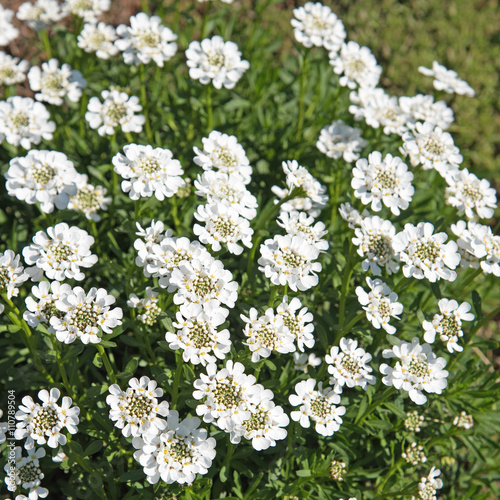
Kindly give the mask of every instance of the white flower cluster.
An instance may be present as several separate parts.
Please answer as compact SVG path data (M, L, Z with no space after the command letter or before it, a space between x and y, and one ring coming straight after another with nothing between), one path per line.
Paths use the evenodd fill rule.
M320 151L330 158L339 159L343 157L344 161L351 163L359 158L361 150L367 145L367 141L361 137L361 130L347 125L341 120L335 120L330 125L325 127L321 130L319 139L316 145Z
M437 500L437 490L443 488L443 481L437 477L441 475L441 471L433 466L431 470L427 476L422 477L418 485L418 497L411 496L412 500L432 500Z
M129 380L129 387L124 391L116 384L111 385L106 401L110 408L109 417L122 432L125 437L132 437L132 444L136 450L134 457L143 467L149 483L155 484L161 479L168 484L175 482L182 484L193 482L197 474L206 474L215 456L215 448L216 442L214 438L207 438L207 430L198 428L201 421L197 418L188 418L179 423L179 412L170 409L167 401L157 402L163 395L163 390L157 387L157 382L144 376L139 379L133 378Z
M117 38L116 30L113 26L107 25L103 22L99 22L98 24L90 23L85 24L77 39L78 47L89 53L95 53L98 58L106 60L120 52L114 43Z
M195 390L192 395L196 400L206 399L196 407L197 414L203 417L203 422L212 423L229 434L231 442L235 444L239 443L242 437L252 441L252 446L257 450L263 450L276 445L276 441L284 439L288 432L283 428L288 425L289 419L280 406L276 406L273 401L274 393L256 382L254 375L245 375L243 364L229 360L222 370L217 370L217 366L213 363L207 365L207 374L201 374L199 379L194 382Z
M144 313L137 316L140 321L146 325L151 326L156 323L158 317L162 311L158 304L158 293L153 291L152 287L146 287L145 291L147 298L143 299L139 299L135 293L130 294L129 299L127 302L128 307L136 309L145 309Z
M29 64L27 61L12 56L0 50L0 86L14 85L18 83L22 83L25 79ZM1 18L1 10L0 12L0 20ZM0 27L1 25L1 19L0 21Z
M111 0L66 0L63 6L65 14L81 17L86 23L96 23L99 16L110 9L111 4Z
M13 26L12 21L14 14L12 10L5 8L0 4L0 46L6 46L19 35L19 30Z
M475 92L466 81L460 79L455 71L449 70L444 66L439 64L437 61L433 61L432 69L421 66L418 69L419 72L427 76L432 76L434 79L433 84L435 89L447 92L448 93L454 93L471 97L475 97Z
M38 31L45 29L49 24L57 22L65 16L65 12L61 8L60 3L56 0L37 0L33 3L28 1L20 5L16 15L19 20L24 21L32 29Z
M12 250L7 249L3 252L0 252L0 293L6 293L7 298L10 299L18 295L20 285L29 279L29 276L24 269L24 268L20 263L20 256L15 254ZM4 309L4 305L0 303L0 313L2 313Z
M97 222L101 220L101 216L97 212L101 210L107 210L108 205L113 198L106 196L107 192L106 188L100 185L96 186L88 183L88 177L84 174L79 174L76 179L76 193L69 196L68 209L83 213L87 219Z

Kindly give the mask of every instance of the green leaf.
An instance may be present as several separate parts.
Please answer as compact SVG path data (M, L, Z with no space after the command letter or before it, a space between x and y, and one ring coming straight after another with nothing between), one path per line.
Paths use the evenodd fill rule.
M94 454L101 450L103 446L103 441L101 440L95 440L97 441L93 441L84 451L82 455L86 457Z
M476 319L479 320L482 316L482 307L481 298L479 294L476 290L472 290L472 300L474 308L476 315Z
M298 477L309 477L313 475L313 471L309 470L298 470L295 472Z

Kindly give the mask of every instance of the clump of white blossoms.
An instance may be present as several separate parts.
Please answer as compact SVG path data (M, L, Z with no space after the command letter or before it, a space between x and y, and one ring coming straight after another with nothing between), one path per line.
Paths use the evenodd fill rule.
M464 410L459 415L455 417L453 421L453 425L454 425L461 429L468 430L472 429L474 425L474 420L472 416L472 415L467 414Z
M329 382L334 388L334 390L337 394L341 394L344 386L351 388L359 385L362 389L366 390L367 384L375 385L376 377L370 374L373 369L367 364L372 360L372 356L362 348L358 346L358 341L344 337L340 341L340 346L331 347L330 354L325 356L325 361L328 365L328 371L332 376Z
M169 60L174 56L177 51L176 35L167 27L161 24L161 18L158 16L149 16L142 11L135 16L130 16L130 27L122 24L117 27L116 32L120 38L115 41L115 45L123 54L125 63L138 65L143 64L147 64L152 60L160 67L164 67L164 62Z
M240 315L241 319L246 323L243 332L248 341L242 343L248 346L252 354L252 362L257 362L262 358L268 358L273 351L280 353L287 353L294 352L296 348L294 343L295 337L288 328L284 324L284 318L281 314L276 314L272 308L268 308L262 316L258 316L258 310L252 307L249 311L249 316Z
M406 430L416 433L420 432L422 427L426 426L424 415L419 414L417 410L407 413L407 417L404 421L404 426Z
M325 207L328 201L328 195L326 195L326 187L313 177L307 169L299 164L296 160L291 160L282 162L282 167L286 177L287 188L285 189L275 186L271 187L272 192L281 200L288 196L293 192L294 188L300 188L305 192L305 197L294 198L281 204L280 211L290 212L294 210L299 211L306 211L311 217L317 217L322 209Z
M383 205L389 208L394 215L399 215L401 210L406 210L413 197L414 189L410 182L414 179L413 173L409 172L406 164L398 157L388 154L383 158L381 152L375 151L368 156L368 160L363 158L358 160L353 171L353 178L351 182L355 197L361 199L362 203L366 205L371 203L371 209L377 212L381 210Z
M426 278L433 283L441 279L454 281L457 275L454 269L460 264L460 257L457 244L453 241L446 242L448 235L444 232L433 234L434 226L430 223L420 222L417 226L406 224L404 230L398 233L393 240L394 251L399 252L399 259L404 263L403 274L408 278L413 276L418 279Z
M304 373L308 373L309 367L313 367L314 368L318 366L322 363L322 359L313 353L308 355L305 353L301 353L295 352L297 353L293 353L294 365L294 370L299 371Z
M462 256L461 265L463 267L481 268L484 273L500 276L500 236L494 234L490 226L482 225L473 221L458 221L456 225L451 225L451 229L458 238L457 242L460 254Z
M319 382L317 391L315 390L316 380L310 378L296 384L295 389L296 394L289 395L289 401L292 406L300 406L299 410L291 412L290 416L294 421L298 421L302 427L309 428L312 421L315 425L315 430L321 435L326 436L330 436L339 430L340 426L343 422L341 416L345 414L346 410L345 406L337 406L340 402L340 396L331 388L323 389L322 382Z
M316 248L321 252L326 251L329 247L329 243L324 237L329 232L325 230L325 224L320 221L315 223L315 219L304 212L291 211L293 212L282 212L276 221L280 227L283 227L289 236L299 236L304 238L308 243Z
M15 28L11 21L15 13L10 9L5 8L0 4L0 46L6 46L19 35L19 29Z
M19 291L19 286L27 280L29 279L29 275L24 271L24 267L20 263L20 256L15 254L12 250L8 249L3 252L0 252L0 293L6 293L7 298L10 299L18 295ZM2 303L0 313L5 309Z
M23 317L28 324L32 327L36 327L40 323L44 324L48 329L51 334L56 332L50 325L50 321L53 316L60 318L64 317L64 313L56 308L55 302L71 292L71 288L69 284L63 283L56 281L53 282L43 281L32 287L31 292L38 300L38 302L31 297L25 299L26 306L28 310L23 313Z
M330 7L324 5L319 2L307 2L304 6L294 9L293 12L295 18L290 21L294 29L294 35L297 41L308 48L315 46L319 47L323 46L327 50L337 51L343 43L346 36L345 28L341 20L332 11Z
M94 238L85 231L75 226L69 226L65 223L60 223L55 226L47 228L47 232L38 231L33 238L33 243L23 249L23 255L27 264L34 266L26 269L33 281L40 281L44 275L51 280L63 281L67 278L79 281L84 279L85 275L79 268L90 268L97 262L98 257L91 253L90 247L94 244Z
M398 297L396 293L391 291L390 287L381 280L377 279L373 280L368 276L366 280L370 290L368 293L359 285L356 289L356 293L359 301L366 313L367 318L376 329L383 328L388 334L393 334L397 331L394 326L389 324L391 317L401 319L397 316L403 312L403 305L397 301Z
M311 245L302 236L285 236L277 235L272 239L267 239L260 247L261 257L258 259L259 269L275 285L283 285L288 284L293 291L305 291L318 284L319 280L317 273L321 272L322 266L320 262L313 262L319 257L319 252L318 248Z
M418 445L414 442L406 447L405 452L402 453L402 458L404 458L406 462L411 464L415 466L426 462L427 460L424 449L422 445Z
M79 176L72 163L65 154L56 151L38 150L32 150L24 157L17 157L12 159L8 170L5 175L8 194L29 204L40 203L40 211L51 214L56 206L59 209L67 208L70 196L76 194L77 188L74 180Z
M343 477L347 471L347 467L345 462L341 462L336 460L332 460L330 463L330 477L334 480L341 482L342 482L344 478Z
M244 374L245 367L240 363L229 360L222 370L218 370L216 364L212 363L207 365L207 374L201 373L199 378L193 383L195 390L192 395L196 400L206 399L196 407L196 412L199 416L203 416L203 422L212 423L226 432L230 432L245 421L250 419L252 414L251 409L252 405L259 402L259 394L262 386L255 385L256 380L253 375ZM233 436L238 442L239 437Z
M45 449L41 448L27 450L28 455L23 457L21 447L18 446L13 449L13 459L5 465L4 469L7 474L5 478L5 482L9 491L14 492L20 487L28 491L28 496L20 494L16 496L16 500L36 500L39 498L47 498L49 491L45 488L41 487L41 480L45 477L40 468L39 459L46 455Z
M214 251L220 251L222 248L221 244L226 245L229 252L236 255L240 255L244 249L241 243L248 248L252 248L252 239L253 231L248 220L240 215L236 209L226 203L220 202L212 202L205 205L200 205L194 215L195 219L204 224L194 224L193 229L194 234L197 235L200 241L205 244L209 243Z
M466 302L460 304L455 300L441 299L438 303L441 314L434 315L432 322L424 321L422 325L425 331L424 338L426 342L432 344L435 340L437 334L441 341L446 344L447 349L451 354L455 351L462 352L464 348L458 344L458 340L463 336L462 325L462 321L473 321L475 316L469 312L471 308L470 304Z
M442 472L438 469L433 466L427 477L421 477L418 487L419 492L418 495L418 499L422 500L436 500L437 490L442 488L443 484L442 480L437 478ZM413 500L418 500L413 496L410 498Z
M108 205L113 198L106 196L107 192L106 188L100 185L96 186L88 183L88 177L84 174L79 174L76 180L76 193L69 197L68 209L77 211L83 213L87 219L97 222L101 220L101 216L97 212L101 210L107 210Z
M167 421L167 427L159 436L145 435L133 439L132 443L136 450L133 457L144 467L144 471L150 484L156 484L160 479L169 484L176 482L180 484L193 483L197 474L206 474L216 454L216 439L207 437L207 429L198 429L201 420L193 416L179 422L178 411L171 411Z
M49 447L56 448L60 445L65 445L67 441L66 436L60 432L65 428L71 434L76 434L78 430L79 416L80 410L78 406L72 406L72 399L66 396L62 398L61 407L56 403L60 396L60 391L56 388L52 388L50 392L44 389L38 393L38 397L43 404L35 403L30 396L23 397L22 402L15 416L18 421L14 435L17 440L26 438L25 447L28 450L33 449L35 440L38 445L48 444Z
M6 141L14 146L21 146L27 150L31 149L32 144L39 144L43 138L45 140L51 140L56 127L55 122L50 121L50 113L42 103L36 101L29 97L12 96L5 101L0 101L0 144L4 137Z
M141 133L145 121L145 116L141 114L135 114L142 111L142 107L139 103L139 98L135 96L129 96L127 93L116 90L103 90L101 94L104 101L102 103L98 97L92 97L89 102L85 118L92 129L97 129L100 136L110 135L114 135L118 126L124 132L132 132Z
M90 23L86 23L77 38L77 46L88 53L95 53L98 58L106 60L115 55L120 51L114 44L117 38L116 31L114 27L103 22L99 22L98 24Z
M442 131L442 129L428 122L422 123L418 122L413 130L409 131L403 135L403 142L402 150L409 155L410 161L413 166L421 165L424 170L435 168L443 177L451 170L457 170L462 162L463 158L459 150L454 144L451 134Z
M145 291L147 298L143 299L139 299L137 295L133 293L131 293L127 302L127 306L134 309L145 309L144 313L138 315L137 319L146 325L151 326L155 324L159 315L160 315L162 311L158 304L158 293L154 291L152 287L146 287Z
M307 307L302 307L302 304L299 298L295 297L289 302L289 298L286 294L277 309L277 314L282 317L284 326L288 329L293 336L296 342L298 350L304 352L304 347L311 348L315 345L315 339L313 334L314 330L314 326L312 322L314 318L311 312L308 312Z
M420 345L419 339L415 336L411 343L402 341L391 349L386 349L381 353L385 359L392 358L398 359L394 367L384 364L380 365L380 370L384 377L381 381L388 386L393 386L397 389L408 391L412 401L419 405L424 404L428 399L422 392L441 394L443 389L447 386L448 371L444 370L447 361L443 358L439 358L433 353L429 344Z
M238 174L242 177L244 185L250 183L252 174L252 168L247 157L244 149L238 142L236 137L221 133L217 131L212 131L207 138L202 138L203 150L195 147L193 149L196 155L193 160L195 164L199 165L205 170L215 170L218 172L226 174Z
M87 23L96 23L99 16L110 9L111 4L111 0L66 0L63 7L64 11L69 14L80 17Z
M87 294L82 287L75 287L67 294L59 298L55 303L55 307L65 314L61 317L55 316L51 318L50 323L55 331L57 339L61 342L68 344L73 342L78 338L85 344L91 343L95 344L100 343L101 339L98 335L100 331L110 334L115 327L122 324L123 310L117 306L111 310L110 306L117 300L103 288L98 289L93 286Z
M460 211L465 211L465 216L469 219L475 218L476 213L479 218L491 218L497 205L496 190L490 186L490 182L486 179L478 179L477 176L465 169L449 172L445 179L448 184L445 194L447 204L455 207Z
M396 229L390 221L384 220L377 216L368 216L361 219L359 226L355 228L355 236L352 240L353 244L358 247L357 254L364 258L362 264L362 268L365 272L369 269L375 275L380 275L383 266L389 275L399 271L399 265L394 247L394 241L396 234Z
M192 314L183 315L184 308L181 305L181 311L176 314L176 322L172 322L177 333L167 331L165 335L165 339L169 344L169 348L174 350L182 349L184 361L205 366L210 363L216 363L218 359L224 359L226 354L230 351L231 345L230 332L226 329L220 330L219 327L226 321L229 311L223 308L218 308L209 315L204 312L201 304L191 308Z
M196 41L191 42L186 52L187 62L189 69L189 76L194 79L205 85L212 83L217 90L223 87L227 89L232 89L242 76L244 72L248 70L250 66L249 62L241 59L241 53L235 43L230 41L225 42L221 36L216 35L210 39L205 39L200 42Z
M122 190L129 195L132 200L137 200L142 197L150 197L154 194L157 199L161 201L176 194L179 188L185 186L185 182L181 177L184 172L179 160L173 158L172 152L167 149L157 148L147 145L130 144L123 148L124 154L119 153L113 157L112 161L115 171L125 179L121 184Z
M339 213L344 220L348 223L349 228L354 229L358 226L360 226L363 219L363 217L369 217L369 212L365 209L362 216L350 203L346 202L347 203L341 203L339 209Z
M454 121L454 117L453 110L442 100L435 102L433 95L427 95L420 94L411 97L405 96L400 96L399 101L401 109L408 115L409 119L407 125L409 129L413 129L417 122L428 122L444 130L448 129Z
M419 72L427 76L430 76L434 78L433 85L436 90L441 90L450 93L454 93L471 97L475 97L475 91L467 82L459 78L456 72L447 68L436 61L433 61L432 69L421 66L418 69Z
M343 157L344 161L351 163L359 158L361 150L367 145L367 141L361 137L361 130L357 128L348 126L341 120L335 120L328 126L324 127L321 131L319 139L316 145L320 151L330 158L339 159Z
M353 89L357 87L369 87L376 88L379 82L382 69L377 63L377 61L368 47L360 47L359 44L350 40L347 44L343 44L339 52L335 51L330 53L330 63L333 67L333 71L340 76L339 81L340 85Z
M70 102L78 102L82 95L82 89L86 87L87 83L80 71L72 69L69 64L63 64L59 68L59 61L54 58L46 62L42 63L41 68L37 66L32 66L28 73L29 84L32 90L36 92L35 97L38 101L43 101L54 105L61 106L64 102L66 96Z
M0 85L3 86L14 85L18 83L22 83L26 77L26 73L29 67L29 63L26 61L10 55L0 50ZM1 30L1 20L0 22L0 32Z
M62 19L65 15L65 14L57 0L37 0L33 3L28 1L20 5L16 15L19 20L24 21L32 29L38 31L45 29L48 24L55 23Z
M167 422L158 416L168 416L170 412L168 402L163 400L160 404L157 399L163 397L163 390L157 387L157 382L144 376L139 379L135 378L130 379L128 383L129 387L124 391L116 384L111 385L108 389L110 393L106 398L106 403L110 406L109 419L115 422L115 426L120 429L125 437L138 437L145 434L149 434L155 436L166 429Z

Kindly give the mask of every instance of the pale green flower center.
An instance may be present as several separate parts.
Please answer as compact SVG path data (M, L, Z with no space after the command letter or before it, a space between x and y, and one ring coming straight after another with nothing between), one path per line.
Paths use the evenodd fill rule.
M51 73L44 77L42 86L44 90L48 90L56 92L60 92L64 89L63 80L63 76L58 72L56 73Z
M106 115L113 121L118 123L121 119L127 116L127 106L120 102L110 102L106 112Z
M343 369L350 373L352 375L356 375L360 373L360 369L359 362L355 357L349 354L345 354L342 359L341 361L341 365Z
M93 4L92 0L76 0L73 4L73 11L86 11L93 10Z
M212 341L211 333L209 325L207 323L199 321L195 321L192 326L191 326L187 335L189 339L192 343L196 349L200 349L207 348L211 347Z
M40 479L41 473L40 468L35 465L33 461L31 461L18 468L17 472L20 480L22 484L35 482Z
M170 457L172 460L180 463L191 462L194 453L190 446L187 439L169 439L168 442L168 447L163 448L163 451L165 458Z
M232 380L226 380L218 381L213 391L213 398L215 403L220 406L227 408L234 408L238 406L242 401L242 391L241 386L233 385Z
M17 128L26 127L28 127L30 123L30 119L28 114L22 111L20 111L12 116L11 117L11 121L13 126Z
M57 170L53 167L49 165L45 164L40 164L40 163L32 167L31 174L33 180L37 183L41 184L45 184L52 180L57 174Z
M390 300L384 297L379 299L378 310L378 312L382 318L386 318L390 316L391 315Z
M301 330L301 322L294 316L288 311L281 313L281 314L284 324L289 330L292 334L298 337L300 336Z
M453 314L449 316L444 316L441 320L439 325L442 330L442 334L451 337L457 337L462 336L461 324Z
M80 210L84 212L93 212L97 211L100 207L98 191L87 186L82 186L78 191L74 197L73 201L78 208Z
M440 141L432 136L431 136L425 141L424 145L424 149L428 152L432 154L432 155L439 156L444 153L445 149L445 148L441 141Z
M221 147L217 153L218 158L224 166L229 167L234 167L238 165L238 161L237 156L232 153L229 149L225 147Z
M137 165L137 170L141 173L146 174L150 174L158 172L161 168L161 163L157 158L153 157L146 157L138 160Z
M325 418L330 415L331 411L331 404L327 401L325 397L318 395L310 404L311 411L313 416L321 420Z
M160 307L155 303L152 303L146 307L146 311L142 316L141 314L140 320L145 324L151 326L156 323L158 317L161 313L162 311Z
M270 412L264 410L258 409L255 414L254 412L249 420L245 422L245 426L248 431L258 431L266 428L266 425L268 421L268 413Z
M356 75L360 73L365 70L366 66L364 61L359 58L355 58L357 59L352 59L346 63L346 73L350 73L351 74Z
M440 256L440 250L439 246L436 242L432 241L424 242L420 241L415 244L415 251L414 253L422 262L429 261L432 263L436 263Z
M390 170L379 167L375 171L375 186L379 188L385 189L389 189L394 190L397 186L397 180L393 172Z
M479 201L483 199L483 195L480 191L478 186L468 183L466 183L463 188L462 191L463 195L469 200L475 202Z
M69 259L74 253L73 249L68 245L65 244L58 240L57 240L51 244L49 254L50 260L59 263L63 261L68 261Z
M221 216L213 221L214 227L216 231L222 238L226 239L235 236L237 233L237 229L230 220L223 216Z
M192 286L197 296L205 296L213 294L217 294L218 290L216 285L211 277L206 275L198 275L193 279Z
M305 258L294 251L289 249L284 249L286 250L282 250L283 260L288 267L294 268L298 268L302 267L305 263Z
M89 303L82 303L70 311L69 325L74 327L81 332L85 332L86 328L89 327L93 328L98 326L98 320L99 316L98 312L94 310L93 304Z
M265 325L258 328L256 332L256 337L264 347L274 350L278 345L277 338L277 334L276 329L269 325Z
M33 418L31 422L32 429L32 434L45 435L47 431L51 430L58 424L59 420L57 410L51 406L47 406L40 409L36 415Z
M411 374L419 378L426 377L430 375L430 371L429 364L426 360L421 357L412 357L409 362L407 369Z
M393 252L392 249L391 240L387 237L383 235L370 235L368 245L369 252L380 259L385 259L391 256Z
M12 79L15 75L15 70L11 67L4 67L0 69L0 82L2 82L8 79Z
M215 53L207 54L208 62L211 66L214 66L220 69L224 66L225 62L225 58L224 54L220 53Z
M161 38L159 34L155 32L151 31L146 31L148 32L143 32L139 35L139 39L142 44L147 46L153 48L158 46L161 40Z
M147 397L143 394L139 394L135 392L126 397L125 401L123 405L123 410L127 415L131 419L137 419L143 423L148 420L149 415L150 416L153 406L152 401Z
M10 275L9 271L5 266L1 266L0 269L0 290L4 290L8 285L10 281Z

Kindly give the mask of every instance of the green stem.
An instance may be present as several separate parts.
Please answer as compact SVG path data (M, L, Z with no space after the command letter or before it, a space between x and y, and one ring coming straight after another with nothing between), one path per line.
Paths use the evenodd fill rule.
M50 40L46 29L43 29L39 31L39 32L44 48L46 55L48 61L52 58L52 52L50 44Z
M176 409L177 402L179 390L179 385L183 369L184 361L183 363L182 355L176 352L176 365L177 365L175 374L174 378L174 382L172 392L172 400L170 405L172 409Z
M153 141L153 137L151 128L150 123L148 105L147 99L146 84L146 71L145 66L142 62L139 67L140 74L141 88L141 103L143 111L145 118L145 124L146 134L150 145Z
M56 359L60 374L62 378L64 386L70 397L75 401L75 395L73 391L66 372L61 356L61 352L58 339L52 342L55 347L56 355Z
M346 301L349 288L350 282L354 269L348 256L346 263L342 280L341 291L341 295L340 299L339 308L338 325L344 330L343 325L344 327L345 313Z
M177 196L175 194L171 199L171 203L172 207L171 212L172 217L176 231L178 234L180 231L181 225L178 216Z
M356 425L360 426L365 419L379 406L383 404L396 390L394 387L390 387L384 392L383 392L378 400L373 402L367 409L365 413L358 419L354 422Z
M202 40L207 37L206 29L207 31L207 26L209 15L210 8L212 1L207 1L206 4L202 23L201 32L201 38Z
M302 62L301 67L300 86L299 105L299 109L297 125L297 140L301 140L304 118L304 107L305 85L306 79L307 61L309 50L306 49L301 61Z
M272 286L271 290L271 294L268 303L268 307L273 307L274 302L279 289L280 289L280 286Z
M346 326L342 328L342 332L348 332L352 329L354 325L364 318L366 317L366 313L367 312L363 311L357 314Z
M404 463L405 462L403 458L400 458L394 465L390 467L389 471L387 472L379 486L378 486L376 490L377 494L380 494L383 490L383 489L390 478Z
M115 384L117 380L109 359L104 348L104 347L99 344L96 344L96 347L102 359L109 377L112 384Z
M207 132L210 133L213 129L213 120L212 99L212 86L213 85L209 84L207 85L206 96L207 120Z

